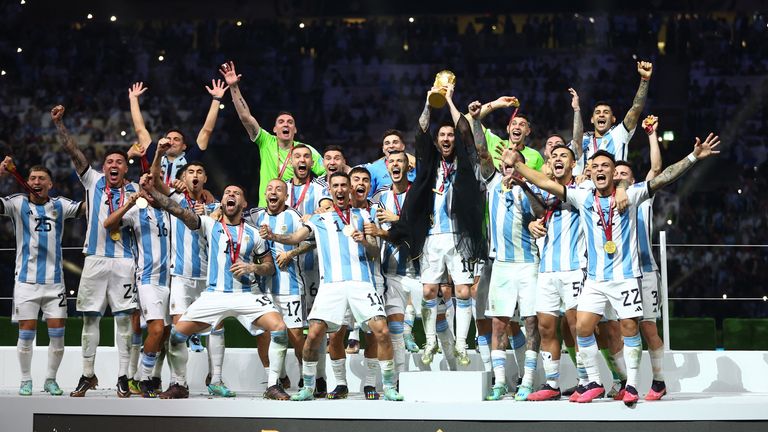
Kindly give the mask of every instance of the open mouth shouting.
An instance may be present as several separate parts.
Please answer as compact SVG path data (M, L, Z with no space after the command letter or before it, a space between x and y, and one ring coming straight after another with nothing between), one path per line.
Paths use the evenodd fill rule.
M560 161L557 161L553 163L553 169L556 175L561 175L564 171L565 167L564 163Z
M286 139L290 137L290 128L288 127L282 127L280 130L280 134L282 138L286 138Z
M307 173L308 171L308 167L306 163L301 163L297 165L296 169L296 173L300 175L300 177L304 177Z
M236 200L234 197L230 197L226 199L225 204L225 209L229 211L234 211L236 207Z
M606 118L598 118L596 124L597 128L603 130L601 129L605 129L607 126L608 122Z
M108 175L110 182L114 184L118 182L119 172L116 168L112 168L108 170Z
M523 135L523 134L522 130L518 129L513 129L510 134L510 137L513 141L518 142L522 139Z
M391 176L394 181L395 179L395 181L400 179L402 174L402 169L399 167L393 167L391 172Z
M273 206L277 205L279 201L278 195L273 193L268 195L267 198L268 203Z
M192 179L193 188L194 187L196 187L200 182L200 180L196 178L194 179Z
M607 178L606 174L602 173L598 173L595 175L595 179L596 183L603 184L606 182Z
M355 189L356 198L359 199L363 199L367 197L367 192L365 186L361 185L358 185Z

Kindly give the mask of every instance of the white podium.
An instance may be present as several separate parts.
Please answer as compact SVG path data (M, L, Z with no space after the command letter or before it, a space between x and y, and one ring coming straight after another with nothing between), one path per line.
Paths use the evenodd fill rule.
M490 392L492 372L476 371L418 371L401 373L399 378L401 394L406 395L409 401L420 402L476 402L484 400Z

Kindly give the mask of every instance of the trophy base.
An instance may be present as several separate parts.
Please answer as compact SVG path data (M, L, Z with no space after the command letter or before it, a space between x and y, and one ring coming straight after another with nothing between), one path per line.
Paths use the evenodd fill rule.
M429 95L428 99L428 103L430 107L438 109L444 107L446 104L446 99L444 95L440 93L433 93Z

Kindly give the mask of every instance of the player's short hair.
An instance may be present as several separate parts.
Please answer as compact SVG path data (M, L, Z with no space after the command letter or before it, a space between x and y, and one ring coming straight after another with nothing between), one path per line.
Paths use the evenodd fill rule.
M300 149L308 149L310 152L311 155L312 151L310 147L306 145L301 143L298 143L293 146L293 150Z
M552 149L553 152L558 149L564 149L568 150L574 160L576 159L574 151L567 145L564 144L561 144L554 146Z
M566 139L561 135L556 133L552 134L551 134L546 138L545 142L549 140L551 138L556 137L562 140L564 142L562 143L567 143Z
M324 157L326 153L330 151L337 151L341 153L344 158L344 154L343 149L340 145L330 144L332 145L327 145L323 150L323 155Z
M38 171L39 172L41 171L46 173L51 180L53 179L53 176L51 171L46 167L42 165L35 165L28 169L30 174L34 171Z
M625 166L629 168L633 176L634 176L634 170L632 166L628 161L622 160L619 160L615 161L615 168L621 166Z
M190 161L184 165L177 171L176 176L176 180L180 180L184 172L188 169L193 166L197 166L201 167L206 174L207 176L207 172L206 168L202 162L198 161Z
M371 176L370 171L366 168L361 166L357 166L357 167L352 168L348 174L351 180L351 176L355 174L367 174L370 180Z
M183 142L186 146L186 136L180 129L176 128L172 128L168 130L165 135L167 138L168 133L174 132L178 133L181 137L182 139L182 144Z
M455 134L455 130L456 128L455 126L451 121L447 120L445 121L440 123L435 133L435 140L438 137L440 129L444 128L445 127L449 127L453 129Z
M394 135L398 137L403 144L405 144L405 140L403 132L397 129L389 129L384 131L381 138L381 142L383 143L384 139L388 136Z
M346 173L339 171L335 171L337 172L332 173L329 178L328 180L328 184L329 188L334 177L339 177L339 176L343 177L347 179L348 184L351 183L350 176Z
M225 191L228 187L233 186L238 188L241 189L242 193L243 193L243 197L247 197L247 190L242 184L236 183L228 183L224 188Z
M597 107L600 106L608 106L612 111L612 108L609 102L605 100L599 100L594 104L593 109L593 113Z
M127 152L119 148L113 148L115 147L108 149L107 149L104 154L103 161L106 161L107 157L111 155L117 154L122 156L127 164L129 159Z
M590 160L594 160L597 157L601 156L609 158L611 160L612 164L616 165L615 155L605 150L598 150L598 151L594 153L590 159Z
M283 115L287 115L294 119L294 123L295 121L295 117L292 112L286 110L282 110L277 113L276 119Z

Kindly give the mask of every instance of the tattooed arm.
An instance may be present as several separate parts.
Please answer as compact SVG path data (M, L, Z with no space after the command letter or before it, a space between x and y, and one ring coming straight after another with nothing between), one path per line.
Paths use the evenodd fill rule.
M468 110L470 117L470 123L472 126L472 130L478 161L480 165L480 173L483 179L488 179L495 173L495 168L492 157L488 150L487 142L481 121L481 105L479 101L475 101L469 104Z
M231 61L221 66L220 71L224 78L226 83L229 87L233 102L238 115L249 136L251 141L255 140L260 130L260 126L256 119L252 116L248 106L243 97L239 87L239 83L241 76L236 73L234 63Z
M85 156L73 140L63 122L63 115L66 109L61 105L56 105L51 111L51 116L58 132L58 139L66 153L70 156L78 175L83 175L89 166L89 162Z
M710 133L703 143L697 136L694 146L694 150L688 156L676 163L668 167L657 176L650 180L647 185L652 193L675 181L678 178L699 160L706 158L714 154L718 154L721 152L713 149L720 144L719 137Z
M312 232L308 227L304 226L301 227L292 233L288 234L277 234L273 232L268 225L264 224L259 227L259 233L262 238L266 240L271 240L282 244L293 245L297 245L308 238L309 238Z
M421 131L425 133L428 131L430 118L430 110L429 103L425 102L424 108L419 118L419 124Z
M582 142L583 142L584 127L582 117L580 112L579 97L575 89L569 88L568 90L572 97L571 105L574 113L573 126L573 132L571 144L569 147L575 152L575 160L580 160L582 156L583 150Z
M637 62L637 70L641 77L640 85L634 98L632 106L628 111L623 121L624 125L629 132L637 126L638 121L646 102L649 87L649 83L652 73L653 65L649 62Z
M200 216L190 209L183 209L180 205L158 190L154 188L154 181L151 174L144 174L140 180L140 185L145 193L150 194L160 207L183 222L189 229L196 230L200 228Z

